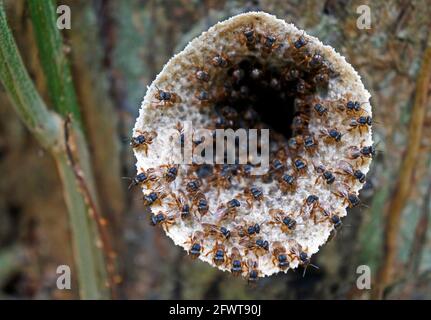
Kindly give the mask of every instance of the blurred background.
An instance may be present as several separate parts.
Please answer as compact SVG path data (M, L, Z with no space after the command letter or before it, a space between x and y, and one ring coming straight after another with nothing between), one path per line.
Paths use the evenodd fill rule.
M340 0L313 1L295 0L281 1L169 0L61 0L56 3L49 0L9 0L3 2L8 24L34 89L11 79L20 72L7 73L8 52L4 15L1 16L1 50L0 124L0 299L74 299L81 298L176 299L359 299L384 298L431 299L431 243L429 232L429 220L431 212L431 111L429 100L430 49L431 2L427 0L358 1ZM374 138L378 152L361 195L364 206L350 210L341 232L313 258L320 270L309 268L304 279L301 272L291 272L260 280L257 287L250 287L245 281L219 271L200 261L193 261L157 228L150 227L138 190L127 190L129 181L121 178L135 176L134 158L128 140L147 87L172 55L180 50L193 38L221 19L249 10L263 10L294 24L332 46L346 58L360 74L366 87L372 94ZM19 96L10 88L39 94L45 107L56 111L65 120L69 111L80 119L74 133L76 146L86 148L78 162L86 176L90 191L79 181L76 166L62 159L63 154L41 146L40 139L16 113ZM57 5L69 5L71 12L71 30L52 30L50 21L57 21ZM58 265L71 266L72 290L59 290L56 285ZM359 265L369 266L371 273L371 290L359 290L356 285ZM367 4L371 11L371 29L357 29L357 7ZM82 243L87 237L94 246L89 266L100 278L91 288L91 273ZM70 211L75 200L84 204L82 217ZM85 231L80 230L80 219L84 219ZM38 99L29 94L30 105ZM63 89L56 88L56 83L63 83ZM105 282L110 284L112 290L106 290ZM71 180L77 190L70 190Z

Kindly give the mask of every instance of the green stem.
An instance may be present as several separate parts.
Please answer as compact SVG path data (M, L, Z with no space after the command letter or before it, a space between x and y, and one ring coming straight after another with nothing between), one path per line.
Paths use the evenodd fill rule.
M64 116L72 113L74 121L82 124L80 112L72 80L69 63L65 53L65 47L63 44L61 35L56 23L56 12L53 0L29 0L28 3L39 53L39 56L47 81L48 90L54 109Z
M109 291L106 285L108 281L106 269L101 251L96 245L100 241L100 237L89 213L89 209L84 194L81 192L72 167L66 153L63 129L63 121L60 116L48 110L30 78L19 53L11 32L7 24L3 2L0 0L0 78L19 116L41 144L45 148L51 152L55 160L62 179L63 188L70 219L75 256L75 261L77 265L78 275L81 297L85 299L98 299L109 298ZM83 149L81 142L79 130L76 130L78 149ZM77 151L84 166L89 160L81 158L82 152Z

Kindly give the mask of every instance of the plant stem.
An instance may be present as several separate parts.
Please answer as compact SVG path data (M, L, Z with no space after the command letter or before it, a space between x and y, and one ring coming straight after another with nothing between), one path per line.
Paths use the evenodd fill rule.
M37 0L29 0L28 3L37 44L39 51L39 57L47 80L48 90L54 109L64 116L72 113L74 121L82 125L81 116L72 80L69 63L65 53L65 47L63 44L61 35L56 24L56 14L54 4L52 0L41 1Z
M391 201L388 208L384 235L383 254L383 260L378 271L378 276L372 294L372 298L377 299L381 299L385 288L393 278L394 264L395 266L398 246L397 247L402 212L410 195L411 187L409 182L412 180L415 169L420 148L428 98L429 85L431 78L431 32L428 37L426 49L424 53L422 64L417 80L416 86L415 99L410 120L408 138L407 136L408 145L401 166Z
M80 191L71 163L67 157L63 129L63 121L60 116L53 112L50 112L36 90L23 63L10 30L7 24L3 2L0 0L0 78L19 116L45 149L51 152L56 162L62 181L65 198L68 209L72 232L72 236L77 267L81 297L85 299L98 299L109 298L109 292L106 286L109 282L106 275L106 269L103 258L97 245L100 241L100 237L89 213L89 209L84 196ZM83 139L77 139L79 151L86 148L79 144ZM87 160L80 157L80 161L86 164ZM79 131L75 135L80 136ZM83 154L78 151L79 155Z

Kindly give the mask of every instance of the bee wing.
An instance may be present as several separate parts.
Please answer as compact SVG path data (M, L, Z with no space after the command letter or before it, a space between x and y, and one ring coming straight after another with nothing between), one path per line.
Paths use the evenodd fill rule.
M202 225L205 231L210 233L214 233L219 232L219 231L216 225L208 223L202 223Z
M338 167L343 171L349 174L353 174L353 169L352 165L348 162L344 160L340 160L338 163Z
M239 244L250 249L254 247L255 247L255 242L247 238L242 238L239 242Z

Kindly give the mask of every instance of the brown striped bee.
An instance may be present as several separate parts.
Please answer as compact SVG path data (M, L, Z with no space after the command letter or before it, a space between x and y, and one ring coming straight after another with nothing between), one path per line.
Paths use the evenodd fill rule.
M248 284L251 285L255 285L259 277L260 272L258 268L259 267L258 262L257 260L252 259L248 259L247 262L246 266L247 270L247 276Z
M185 194L182 190L179 190L179 194L178 195L172 194L173 198L174 198L175 202L170 204L171 207L175 207L175 211L179 212L180 216L182 219L186 219L191 217L192 209L192 205Z
M212 250L208 252L207 252L206 256L211 255L209 254L214 254L212 259L215 265L216 264L218 266L225 264L227 262L227 258L226 249L225 245L224 245L217 242L216 243Z
M232 275L237 276L241 275L243 273L244 269L245 263L242 258L240 251L237 247L233 247L230 254L229 258L229 262L231 266L231 271Z
M204 237L204 233L200 231L194 231L192 235L188 241L187 240L186 244L189 243L190 245L189 253L192 259L194 259L198 258L203 251L204 249L203 245Z
M354 169L353 165L348 162L344 160L340 160L338 163L338 169L337 173L349 176L351 179L359 181L361 183L365 183L366 176L362 171L358 169Z
M293 160L293 167L296 172L300 174L302 174L306 172L307 168L308 165L306 160L302 158L298 157Z
M216 238L216 240L222 242L228 240L231 236L231 231L229 230L225 227L207 223L202 223L202 224L204 228L205 236L210 235Z
M297 225L298 225L296 220L291 216L286 214L283 210L279 209L269 209L269 215L275 220L268 223L273 224L279 224L281 228L281 230L285 233L291 233L295 230L296 230Z
M283 193L292 192L296 190L297 186L297 180L295 176L287 173L286 173L282 175L283 176L279 179L279 183L280 189Z
M147 206L151 206L156 203L160 203L161 200L167 196L166 190L161 186L159 186L154 190L147 194L144 194L143 199L144 205Z
M316 212L317 210L322 211L326 210L323 208L318 196L314 195L315 194L311 194L305 198L303 204L301 208L300 214L305 217L309 217L313 219L316 224Z
M320 175L316 178L315 183L316 185L321 179L329 185L334 183L335 179L335 177L334 172L328 169L322 164L316 165L315 163L314 168L315 166L315 171Z
M152 167L147 170L141 168L141 172L131 179L131 183L129 184L128 189L131 189L132 187L145 185L148 189L150 187L150 183L153 182L157 181L158 179L157 175L155 175L155 171ZM126 178L129 179L131 178Z
M275 241L272 245L272 260L273 264L277 266L282 270L286 270L289 266L289 261L286 248L279 241Z
M357 129L359 132L361 136L362 134L362 129L365 129L367 132L368 128L372 125L372 117L370 116L360 116L357 118L353 118L351 119L349 124L350 128L347 130L350 131Z
M211 63L214 65L212 66L224 68L228 67L229 63L229 59L228 58L225 54L221 53L216 55L212 58Z
M288 241L289 247L289 256L292 260L298 260L300 265L304 266L304 271L303 276L305 276L305 274L306 270L309 265L317 269L319 269L316 265L312 264L311 264L309 255L307 253L303 248L297 241L293 239L289 239Z
M159 107L161 106L166 107L170 107L177 103L181 101L180 97L176 93L168 91L160 90L162 89L157 88L157 92L155 95L156 101L151 104L155 107Z
M269 243L268 241L261 238L255 239L244 238L240 240L239 244L246 248L246 253L250 252L248 251L251 250L258 257L265 254L269 251Z
M320 130L320 137L324 138L327 142L340 142L343 135L342 133L335 128L325 128Z
M130 145L135 149L142 148L144 151L147 156L148 149L148 145L152 143L154 138L157 137L157 133L154 131L143 131L137 130L135 131L139 134L136 136L132 137L130 141Z
M255 186L250 187L252 188L246 188L244 191L244 193L246 197L246 201L248 205L249 209L253 207L253 203L257 201L258 202L262 201L264 196L263 195L263 190Z
M175 217L173 216L169 216L166 214L160 211L158 213L152 216L150 222L152 226L161 225L165 231L169 231L169 226L175 223Z
M350 187L345 183L338 183L333 187L335 187L332 192L337 196L343 199L344 200L344 204L350 208L358 206L360 204L360 200L358 196L354 193L350 191Z

